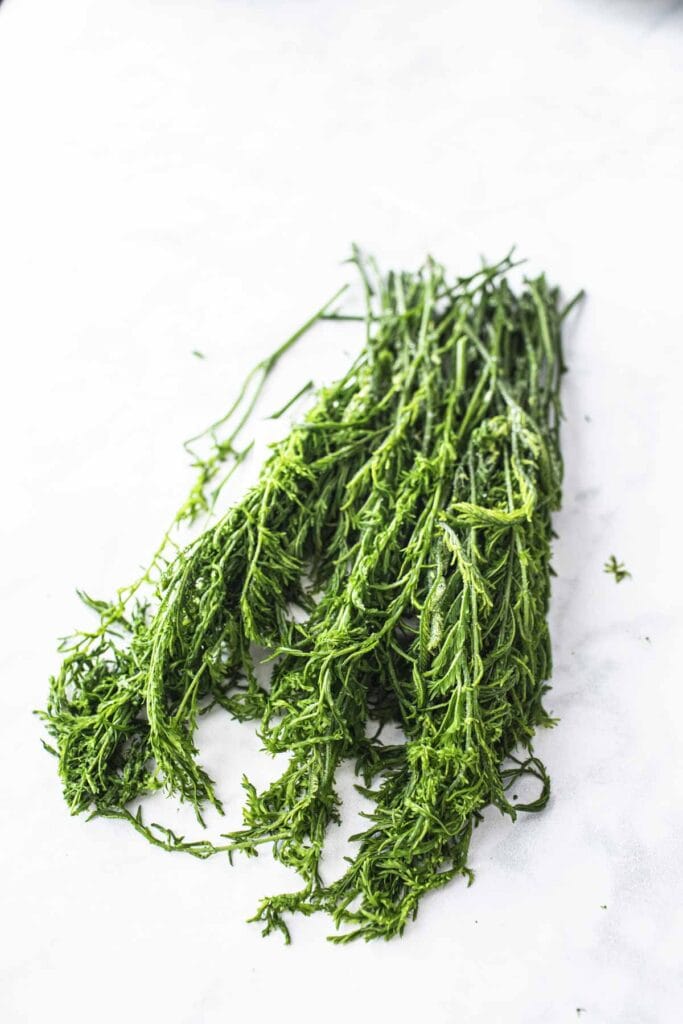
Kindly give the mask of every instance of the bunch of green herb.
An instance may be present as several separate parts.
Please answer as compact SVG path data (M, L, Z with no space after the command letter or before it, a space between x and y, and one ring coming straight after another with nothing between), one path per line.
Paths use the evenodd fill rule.
M417 272L380 274L373 262L353 253L368 303L364 317L322 310L252 374L228 416L212 426L210 456L197 458L198 482L174 522L183 522L212 507L228 474L249 451L235 446L264 382L288 347L321 317L365 321L366 338L361 353L341 380L320 389L311 409L272 450L255 487L185 548L168 531L146 574L109 604L83 597L100 616L99 626L65 641L60 672L52 679L45 721L54 740L66 799L72 811L125 818L153 843L203 857L240 850L253 855L263 843L304 879L300 891L264 898L256 918L289 936L284 914L327 910L339 930L334 941L400 935L423 895L464 873L472 831L489 804L510 816L545 806L549 792L548 774L531 749L535 728L553 724L541 703L552 667L548 630L551 512L559 506L562 469L559 444L562 321L568 310L543 277L525 281L516 292L508 282L511 258L454 282L430 259ZM195 749L198 715L217 704L238 719L258 719L265 750L290 756L283 776L261 793L245 778L244 827L217 846L207 840L188 842L159 825L149 826L131 809L141 795L162 789L196 808L221 804ZM319 868L328 827L341 816L334 775L344 760L353 759L361 792L375 804L343 875L324 881ZM539 794L531 804L510 803L507 790L524 775L538 779ZM267 688L258 681L254 651L271 650L272 674ZM399 725L405 742L382 742L386 723Z

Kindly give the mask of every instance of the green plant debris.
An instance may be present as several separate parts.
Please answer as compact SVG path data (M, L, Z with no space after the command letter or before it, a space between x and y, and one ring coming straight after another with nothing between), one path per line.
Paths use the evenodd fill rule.
M204 353L196 349L192 351L192 355L196 357L198 359L202 360L206 359L206 357Z
M604 572L613 575L616 582L618 583L627 578L631 578L631 574L625 567L624 563L620 563L614 555L612 554L604 565Z
M536 727L554 724L541 703L552 671L547 615L550 587L551 513L560 505L562 468L559 444L562 321L569 310L543 276L510 285L511 258L454 281L431 259L415 272L380 274L374 262L353 251L368 305L363 317L341 313L331 301L250 375L235 404L205 435L210 454L193 453L198 479L143 576L108 603L82 596L100 623L62 642L63 663L51 683L44 719L55 744L65 797L71 811L124 819L156 845L203 858L219 853L255 854L264 843L303 879L299 891L266 897L255 915L266 933L278 928L289 940L288 915L327 911L337 928L333 941L395 937L415 915L422 897L460 875L473 880L467 861L472 831L490 805L514 820L520 810L539 811L549 799L549 777L531 745ZM365 347L341 379L318 390L311 408L272 450L254 487L197 538L181 547L174 528L213 508L226 478L250 450L237 442L269 374L290 346L321 318L365 322ZM199 820L206 805L222 806L194 744L198 716L217 705L239 719L257 719L266 752L290 754L283 776L261 793L245 778L244 827L217 843L186 840L161 824L146 825L136 802L158 789L193 806ZM341 877L324 882L319 871L328 827L341 817L335 775L342 761L353 761L361 790L374 804ZM539 792L530 802L512 804L507 792L525 776L537 782ZM272 676L266 689L256 680L255 647L271 651ZM405 742L383 742L382 727L389 722L400 726Z

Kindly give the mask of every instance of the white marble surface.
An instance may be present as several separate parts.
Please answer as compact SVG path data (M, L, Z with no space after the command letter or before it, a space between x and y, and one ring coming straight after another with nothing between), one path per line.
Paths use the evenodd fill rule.
M654 0L299 2L207 0L7 0L0 9L0 293L2 500L0 751L0 1019L7 1024L164 1021L168 1024L216 1024L225 1020L498 1024L669 1024L680 1019L682 917L681 487L683 6ZM496 257L513 243L569 291L585 285L590 297L568 340L565 507L559 517L552 619L556 661L550 705L562 722L537 742L555 785L549 808L514 825L490 814L472 845L473 888L456 883L425 902L402 942L334 948L326 919L295 921L290 949L243 923L260 895L295 882L266 856L234 867L164 855L118 824L69 818L31 710L44 701L47 675L57 666L53 640L82 620L73 588L107 594L144 560L188 481L179 442L221 409L256 352L266 352L345 278L339 263L355 238L387 264L415 263L428 250L464 272L481 251ZM218 776L230 824L239 820L239 776L245 765L258 782L276 770L259 755L253 732L218 717L203 732L208 767ZM284 368L268 408L312 371L323 380L343 366L355 337L326 331L309 338ZM634 578L617 586L601 569L612 551L627 562Z

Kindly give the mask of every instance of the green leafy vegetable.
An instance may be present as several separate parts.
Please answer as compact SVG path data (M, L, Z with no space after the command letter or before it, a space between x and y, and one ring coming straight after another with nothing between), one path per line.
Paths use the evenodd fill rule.
M416 914L420 898L460 873L471 879L467 858L472 831L489 804L514 819L520 810L540 810L549 798L549 776L531 748L535 728L554 724L541 704L552 666L547 622L552 511L559 506L562 470L559 443L562 320L569 311L543 277L525 281L516 293L508 281L512 258L452 282L431 259L415 273L380 274L374 263L353 252L368 303L364 318L331 309L338 296L253 372L226 417L209 428L210 454L194 457L199 480L173 522L177 525L213 507L226 477L247 454L236 443L268 376L301 333L320 319L365 321L366 345L343 378L319 391L311 409L272 450L254 487L197 539L181 548L168 530L143 579L122 590L111 604L82 597L99 616L99 626L63 642L64 662L51 684L45 722L56 744L65 796L72 811L124 818L156 845L205 857L221 852L254 854L263 843L303 877L301 890L263 899L256 919L290 937L284 915L326 910L340 930L333 939L392 937ZM207 802L221 808L212 781L201 766L194 739L198 715L217 704L239 719L259 719L264 748L291 757L282 777L261 793L245 778L244 828L218 844L187 840L129 810L132 802L160 788L193 805L199 819ZM354 762L361 792L375 803L343 875L324 882L319 867L328 828L340 815L334 774L347 758ZM512 805L507 792L525 776L539 784L536 799ZM271 684L262 687L255 671L256 647L272 651ZM399 725L404 742L382 742L386 723Z
M624 564L619 562L615 556L612 554L604 566L604 572L613 575L617 584L626 578L631 578L631 573L627 571Z

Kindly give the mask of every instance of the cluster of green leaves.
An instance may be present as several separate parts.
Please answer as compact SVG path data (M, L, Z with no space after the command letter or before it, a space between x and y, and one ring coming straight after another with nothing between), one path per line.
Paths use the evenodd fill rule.
M197 539L182 549L167 534L145 577L110 603L89 601L101 618L97 629L66 640L62 668L52 682L44 718L56 744L65 796L72 810L125 818L155 844L201 857L240 850L253 855L263 843L304 878L301 890L264 899L256 918L289 936L283 914L328 911L339 930L334 941L400 935L424 894L469 871L466 862L472 830L489 804L509 815L545 806L549 779L531 747L535 727L553 724L541 702L552 666L546 616L549 597L551 513L560 503L562 469L559 445L562 310L558 291L542 277L525 281L517 293L508 282L511 258L454 282L430 259L417 272L380 274L373 262L354 252L367 300L365 347L342 379L318 392L313 407L272 450L254 487ZM198 715L218 704L238 719L259 719L264 748L291 758L282 777L261 793L245 778L244 827L217 846L205 839L191 843L131 812L132 801L161 788L196 807L220 803L194 744ZM344 874L325 884L319 868L328 826L340 818L335 774L345 759L353 759L361 791L375 803ZM216 475L227 458L233 467L245 456L234 444L255 399L244 391L228 416L238 423L221 442L214 424L212 454L198 463L199 481L176 519L193 519L221 490ZM508 801L509 786L526 774L538 779L539 796L526 806ZM265 688L255 673L254 647L272 651L272 677ZM259 387L300 331L250 377ZM383 743L384 724L397 723L406 741ZM327 315L328 304L306 326Z
M631 577L631 573L626 569L624 563L619 562L615 555L612 554L605 563L603 569L605 573L612 575L617 583L621 582L625 579Z

